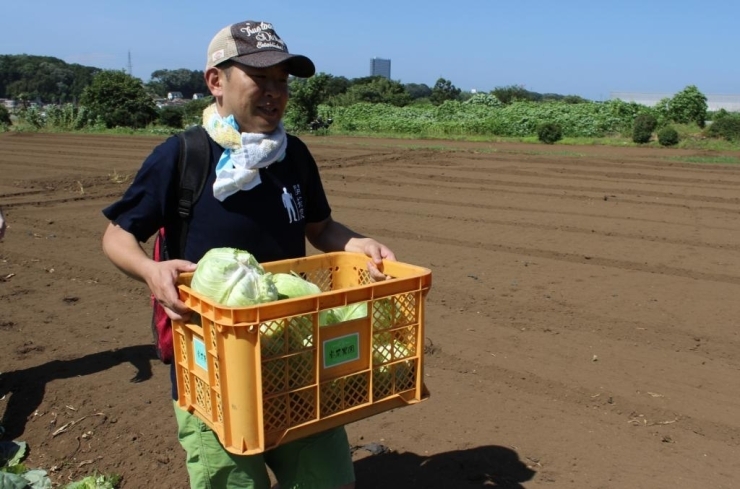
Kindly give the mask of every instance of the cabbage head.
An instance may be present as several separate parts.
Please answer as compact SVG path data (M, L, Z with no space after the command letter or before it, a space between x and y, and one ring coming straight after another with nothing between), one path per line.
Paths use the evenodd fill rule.
M273 275L273 279L281 298L295 298L314 294L318 294L322 292L318 286L311 282L306 280L294 273L277 273Z
M191 281L191 289L209 298L222 305L232 307L240 307L278 300L278 291L275 285L272 274L265 272L263 267L259 263L249 252L233 248L215 248L208 251L201 259Z
M337 307L326 311L327 314L323 317L321 325L324 326L366 317L367 315L367 302L361 302Z

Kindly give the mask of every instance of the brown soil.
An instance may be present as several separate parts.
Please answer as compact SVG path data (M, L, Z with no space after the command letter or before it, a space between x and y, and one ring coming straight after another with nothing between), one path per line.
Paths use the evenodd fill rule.
M712 154L683 150L305 137L320 166L336 219L390 244L401 260L433 269L434 285L427 299L427 345L425 380L433 396L425 402L348 425L352 445L382 444L392 451L377 456L362 448L355 452L358 488L556 487L573 488L731 488L740 480L740 334L736 325L740 312L740 169L732 166L688 164L677 158ZM119 196L144 157L161 138L6 133L0 136L0 200L10 225L0 249L0 407L8 439L26 440L32 449L26 465L47 469L60 484L97 471L123 475L122 488L188 487L183 452L177 442L169 392L169 371L152 354L147 290L115 269L101 253L100 240L106 221L99 210Z

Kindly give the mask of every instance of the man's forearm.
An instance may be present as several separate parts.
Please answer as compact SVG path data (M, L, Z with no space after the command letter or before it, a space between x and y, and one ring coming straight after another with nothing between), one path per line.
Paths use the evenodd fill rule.
M356 241L365 237L353 231L344 225L331 219L322 227L321 232L309 237L309 240L314 247L324 252L341 251L353 251L362 252L361 248L356 245Z
M145 276L147 268L150 264L151 260L134 236L116 225L111 223L107 229L103 237L103 251L113 264L128 276L142 282L146 282Z

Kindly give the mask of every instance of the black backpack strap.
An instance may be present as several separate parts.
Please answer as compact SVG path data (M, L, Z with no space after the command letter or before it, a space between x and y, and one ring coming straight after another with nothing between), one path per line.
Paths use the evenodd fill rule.
M192 209L200 196L207 180L207 173L210 166L210 141L204 128L198 124L176 135L179 141L178 177L178 200L177 209L179 218L176 225L167 238L169 258L181 258L184 252ZM175 235L171 236L173 230Z

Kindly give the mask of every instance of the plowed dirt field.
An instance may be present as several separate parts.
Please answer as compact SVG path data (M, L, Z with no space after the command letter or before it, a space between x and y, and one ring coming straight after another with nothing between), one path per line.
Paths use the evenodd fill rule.
M401 260L432 269L435 283L427 298L427 346L425 381L432 395L428 401L348 425L355 453L358 488L721 488L739 487L740 470L740 166L717 163L740 162L740 152L721 154L686 150L306 137L306 141L318 161L335 218L390 245ZM102 254L100 240L107 223L100 210L121 195L145 155L164 138L8 133L0 135L0 201L10 226L0 246L0 406L6 439L25 440L31 449L26 465L49 470L57 483L76 480L95 471L122 474L124 488L187 488L184 454L177 441L169 387L169 368L154 358L147 289L115 269Z

